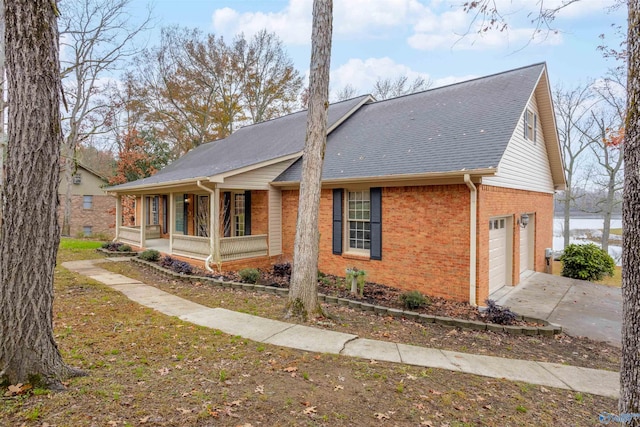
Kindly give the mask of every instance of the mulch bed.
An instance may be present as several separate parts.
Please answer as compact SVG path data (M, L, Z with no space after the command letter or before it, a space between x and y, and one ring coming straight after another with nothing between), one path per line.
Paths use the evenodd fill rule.
M375 305L398 309L404 309L400 296L406 291L373 282L365 282L362 295L355 295L350 292L350 286L344 278L331 275L320 274L318 282L318 292L327 295L354 300ZM486 313L481 312L478 308L467 303L454 301L439 297L427 296L430 303L420 308L412 308L411 311L423 314L492 323ZM282 272L288 270L281 264L276 264L271 270L258 269L260 276L257 284L281 288L289 288L290 275ZM209 277L223 281L243 282L240 273L236 271L229 271L213 274L202 270L194 269L193 274ZM529 326L544 326L540 323L528 322L520 320L514 320L510 325Z

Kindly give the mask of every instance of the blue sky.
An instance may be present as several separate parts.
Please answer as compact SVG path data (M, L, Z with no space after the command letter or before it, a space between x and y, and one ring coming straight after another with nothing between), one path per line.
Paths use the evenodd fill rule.
M620 39L612 29L612 25L626 25L626 7L610 10L613 0L583 0L562 10L553 23L558 32L535 36L527 15L539 7L538 0L495 0L512 24L508 32L493 32L480 37L473 30L471 15L464 13L459 5L464 0L334 0L334 27L331 72L331 88L334 92L349 83L360 93L368 93L377 77L420 76L431 79L436 86L503 71L543 61L547 62L552 84L569 87L603 76L616 62L603 58L597 47L601 43L600 34L607 34L606 41L613 46L619 45ZM249 36L263 28L278 34L298 69L306 74L309 66L312 0L155 0L153 4L157 27L175 25L194 27L229 38L240 32ZM545 7L556 6L567 0L544 0ZM133 0L135 7L144 7L146 0Z

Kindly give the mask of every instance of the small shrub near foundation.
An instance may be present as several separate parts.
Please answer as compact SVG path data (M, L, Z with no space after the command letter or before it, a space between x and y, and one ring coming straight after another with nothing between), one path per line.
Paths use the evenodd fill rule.
M290 277L291 273L291 264L287 262L288 263L282 263L274 264L273 267L273 273L275 276L282 277Z
M410 310L420 308L428 305L431 303L430 299L418 291L409 291L400 295L400 299L404 308Z
M239 271L238 273L242 281L246 283L256 284L258 281L260 277L260 273L258 269L252 268L247 268Z
M494 300L488 299L486 300L487 308L485 312L486 318L489 322L497 324L505 325L509 325L513 324L516 320L518 316L516 313L512 312L509 308L498 305Z
M175 259L167 255L167 256L161 258L159 264L163 267L171 270L177 273L189 275L193 273L192 267L189 263Z
M155 262L159 260L160 258L160 254L157 250L151 249L149 249L139 254L139 258L146 261Z
M111 252L121 251L120 248L125 245L123 243L117 242L106 242L101 245L101 248ZM129 246L129 250L131 249Z

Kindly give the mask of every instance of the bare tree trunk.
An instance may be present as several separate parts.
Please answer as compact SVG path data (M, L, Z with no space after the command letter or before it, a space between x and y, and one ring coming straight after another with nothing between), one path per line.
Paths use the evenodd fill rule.
M313 7L312 50L310 69L310 94L305 147L303 155L302 174L300 186L300 193L294 249L294 262L288 301L286 309L286 317L297 317L305 320L310 316L321 314L322 310L317 297L317 273L319 250L319 226L318 222L321 188L321 179L326 143L327 116L332 26L332 0L314 0Z
M5 152L6 145L5 122L5 41L5 4L4 0L0 0L0 227L2 223L2 203L1 203L4 185L4 174Z
M620 414L635 414L640 413L640 345L640 282L640 116L639 106L640 102L640 0L628 0L628 29L627 46L628 52L627 105L626 130L624 156L623 236L622 271L623 319L622 336L621 383L619 410ZM640 426L640 418L633 418L629 425Z
M0 241L0 377L12 383L37 381L52 387L61 387L61 380L80 373L64 364L53 336L53 278L59 239L59 230L57 220L57 192L59 173L59 151L62 140L59 106L61 87L59 69L56 2L48 0L12 0L6 3L6 43L9 98L9 140L6 167L7 174L4 204L4 219Z
M564 242L563 243L563 248L566 248L570 243L570 220L571 212L572 190L569 178L567 184L564 194L565 199L563 201L564 218L563 233Z
M73 178L72 177L75 167L74 163L75 149L63 143L61 149L63 152L63 157L62 161L63 165L62 171L64 175L64 184L65 196L63 202L63 207L62 211L63 219L61 234L67 237L71 236L71 219Z
M602 240L601 245L603 250L608 253L609 239L610 233L612 212L615 206L615 199L614 201L616 191L615 186L615 175L614 177L610 177L607 185L604 211L603 220L603 225Z

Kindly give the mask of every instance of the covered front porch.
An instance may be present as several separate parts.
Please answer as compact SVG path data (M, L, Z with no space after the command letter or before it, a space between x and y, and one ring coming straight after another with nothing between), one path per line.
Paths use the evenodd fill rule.
M280 222L280 191L274 188L262 189L225 188L198 181L194 185L168 189L155 188L143 191L116 194L116 240L145 249L155 249L164 254L181 256L205 262L205 267L222 269L224 263L273 256L281 253L280 232L278 226Z

